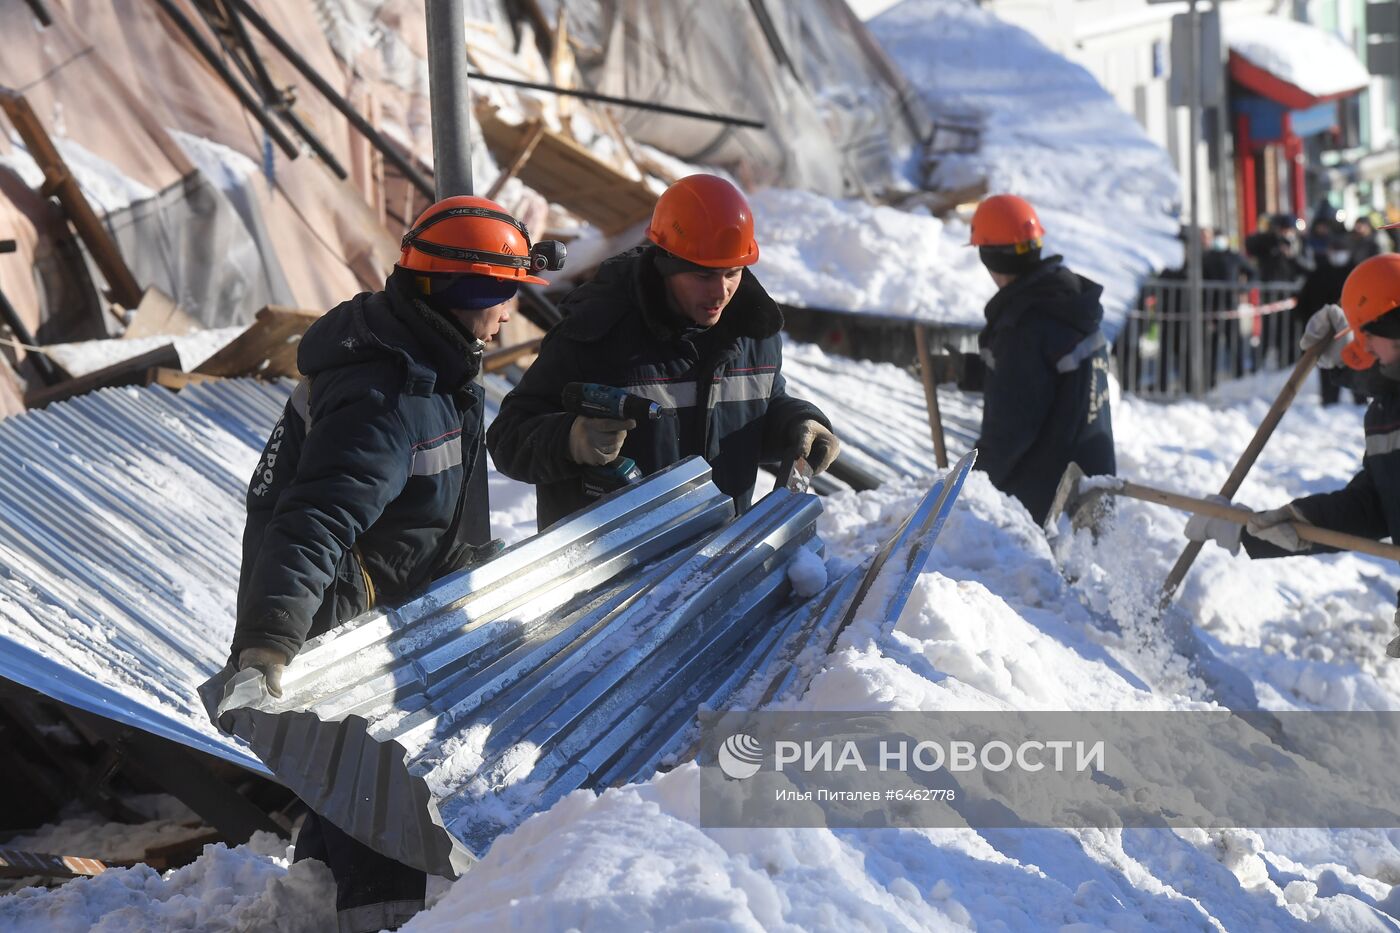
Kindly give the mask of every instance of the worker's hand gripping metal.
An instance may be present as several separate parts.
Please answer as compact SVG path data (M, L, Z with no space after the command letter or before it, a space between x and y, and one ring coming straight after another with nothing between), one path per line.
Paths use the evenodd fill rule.
M647 399L614 387L591 383L574 382L566 385L562 393L563 409L582 418L629 422L660 419L661 407ZM597 466L585 466L582 489L587 497L594 498L642 479L642 473L633 460L626 457L618 457L605 464Z

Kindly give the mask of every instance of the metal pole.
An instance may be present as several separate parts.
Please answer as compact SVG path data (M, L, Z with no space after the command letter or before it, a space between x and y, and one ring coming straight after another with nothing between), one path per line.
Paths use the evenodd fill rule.
M464 27L464 0L425 0L436 200L474 194L470 146L470 101ZM463 494L464 537L473 545L482 545L491 540L490 511L485 444L479 442ZM479 410L478 437L485 435L483 405Z
M471 71L469 78L509 86L544 91L560 95L611 104L624 107L738 126L760 129L766 129L766 122L752 119L702 111L604 94L598 92L560 87L556 85L490 75Z
M231 0L232 4L242 16L258 30L270 44L366 138L386 160L390 163L426 198L432 198L435 192L430 182L412 163L391 144L337 91L297 53L283 37L255 10L244 0Z
M435 186L437 200L452 196L473 194L470 147L470 101L464 27L464 0L426 0L426 12Z
M1199 223L1198 160L1201 114L1199 67L1200 51L1200 22L1197 0L1190 0L1188 13L1189 23L1189 68L1187 87L1189 110L1189 206L1188 283L1190 315L1190 358L1192 374L1190 390L1197 399L1204 396L1206 387L1204 349L1204 330L1201 267L1202 260Z

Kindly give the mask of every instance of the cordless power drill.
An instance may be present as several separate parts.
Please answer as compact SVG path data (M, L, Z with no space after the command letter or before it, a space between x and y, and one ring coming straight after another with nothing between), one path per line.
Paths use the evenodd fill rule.
M660 419L661 408L657 403L614 387L594 383L572 382L566 384L562 392L562 405L566 412L585 417L640 421ZM642 478L642 473L633 460L626 457L619 457L606 465L584 467L583 490L587 497L594 498L628 485Z

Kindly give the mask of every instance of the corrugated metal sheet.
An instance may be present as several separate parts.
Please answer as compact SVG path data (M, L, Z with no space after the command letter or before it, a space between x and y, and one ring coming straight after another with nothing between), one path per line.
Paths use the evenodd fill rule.
M917 376L892 364L867 363L855 368L849 359L829 358L814 345L785 341L783 371L790 393L813 402L829 417L842 444L842 458L871 477L886 482L898 479L928 477L937 471L922 385ZM981 415L980 396L943 387L939 391L940 408L949 457L957 457L969 451L980 433Z
M287 670L281 700L266 695L259 674L248 670L221 685L220 724L246 739L280 779L341 828L398 860L441 874L460 872L501 833L573 789L644 776L689 727L700 702L722 696L787 597L786 567L800 548L820 548L813 535L820 506L816 497L778 491L720 529L733 504L711 484L705 462L693 457L599 503L480 566L440 581L418 600L393 612L369 614L310 643Z
M213 729L197 697L197 685L223 664L232 632L247 478L287 395L289 386L234 380L190 387L178 394L158 386L108 389L0 421L0 672L0 676L80 708L264 772L264 766L241 745Z

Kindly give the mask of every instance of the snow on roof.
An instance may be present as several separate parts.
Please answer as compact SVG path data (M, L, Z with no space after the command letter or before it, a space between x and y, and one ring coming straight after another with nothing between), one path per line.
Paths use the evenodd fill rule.
M815 193L786 189L763 189L751 196L761 257L754 270L775 301L805 307L886 314L981 326L984 306L995 290L974 249L966 248L967 228L959 221L947 223L926 213L907 212L858 200L834 200Z
M1029 33L964 0L907 0L868 23L873 33L924 98L933 113L977 114L984 124L978 152L943 156L933 181L948 190L985 178L992 193L1016 193L1033 202L1047 230L1046 249L1063 254L1072 269L1103 284L1106 319L1112 329L1133 301L1141 278L1182 262L1176 207L1180 194L1179 178L1166 151L1157 146L1086 70L1047 48ZM960 294L956 287L943 288L940 302L922 309L921 316L941 319L985 291L985 273L969 260L967 277L959 279L972 294ZM953 222L936 231L946 243L899 244L909 251L936 249L949 256L968 239L964 224Z
M159 387L109 389L0 421L0 456L23 463L0 488L0 565L0 676L82 709L163 736L259 771L260 763L209 723L194 688L223 665L233 628L233 599L240 559L244 493L264 437L279 413L287 388L263 388L250 381L206 386L178 395ZM233 395L209 410L198 405L199 398Z
M214 730L195 689L224 664L233 631L247 482L290 387L245 379L194 385L177 394L158 386L111 388L0 421L0 676L68 704L262 771L260 763L237 741ZM530 490L490 472L496 533L511 541L523 535L520 513L534 510L521 494ZM497 404L488 400L488 420Z
M1276 16L1255 16L1236 19L1228 16L1223 19L1227 42L1231 50L1258 67L1318 98L1325 98L1366 87L1370 80L1370 74L1354 50L1335 34L1308 24Z

